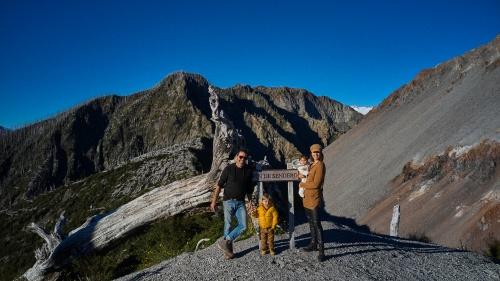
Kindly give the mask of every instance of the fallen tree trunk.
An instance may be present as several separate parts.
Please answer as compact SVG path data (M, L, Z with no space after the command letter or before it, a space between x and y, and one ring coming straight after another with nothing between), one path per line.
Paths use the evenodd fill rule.
M211 86L209 90L210 96L209 100L212 111L212 120L216 125L213 144L213 157L211 169L208 173L191 178L174 182L170 184L157 188L137 198L109 213L91 217L81 226L69 233L67 237L63 237L61 230L65 220L63 213L57 222L53 233L49 234L41 227L33 223L28 227L47 242L35 252L36 263L24 273L23 277L29 280L58 279L57 271L67 263L71 257L76 257L104 248L117 239L123 237L138 227L148 224L160 218L174 215L209 202L211 198L211 194L221 170L226 166L230 154L237 146L242 136L237 133L231 121L225 118L223 111L219 107L218 95Z

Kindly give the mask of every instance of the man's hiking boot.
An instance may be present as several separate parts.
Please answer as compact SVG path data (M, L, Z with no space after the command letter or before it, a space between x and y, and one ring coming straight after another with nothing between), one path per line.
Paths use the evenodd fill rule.
M233 255L232 242L231 240L222 239L220 240L219 240L217 244L219 248L220 249L224 252L226 259L228 259L233 258L234 254Z
M228 255L230 254L224 253L224 258L227 260L234 258L234 254Z
M232 240L227 240L228 242L228 246L230 253L231 254L227 255L227 259L232 259L234 257L233 242Z
M261 250L260 252L261 256L267 255L266 254L267 252L265 250Z
M270 254L271 256L275 256L276 254L277 253L273 250L270 250Z

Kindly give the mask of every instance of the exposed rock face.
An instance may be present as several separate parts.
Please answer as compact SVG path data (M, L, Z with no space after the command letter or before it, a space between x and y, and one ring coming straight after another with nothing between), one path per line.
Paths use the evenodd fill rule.
M208 105L208 83L202 76L180 73L167 77L153 89L124 98L124 102L113 115L112 119L102 140L100 149L102 156L100 163L105 169L127 161L131 158L153 151L195 139L200 137L211 138L213 128L209 121L210 115L210 109Z
M129 161L135 157L198 139L208 144L212 141L213 124L209 122L210 115L208 83L201 75L182 73L176 73L166 78L153 88L127 97L111 96L96 99L50 119L9 133L0 138L0 192L10 196L2 196L1 206L6 206L5 198L16 199L23 194L29 199L45 192L96 173L114 168ZM306 151L310 142L330 143L338 135L346 131L363 117L348 107L324 97L316 97L307 91L287 88L237 87L221 90L221 105L249 141L247 145L258 159L267 154L272 164L283 164L286 159ZM199 172L210 169L211 145L205 145L206 149L197 154L198 163L194 163ZM17 192L11 191L14 186Z
M165 185L173 181L191 177L207 171L199 160L199 154L210 150L205 146L209 145L197 139L188 143L177 144L167 148L144 154L138 157L131 159L127 164L118 166L116 170L123 166L134 166L130 169L130 174L127 178L123 177L116 181L116 185L113 188L113 195L116 196L124 195L134 197L142 191L149 190L159 186Z
M237 86L223 91L224 101L222 107L227 109L228 116L234 123L236 128L240 128L253 156L258 159L267 156L272 166L282 165L293 157L297 157L301 153L307 154L310 145L314 143L329 144L340 135L344 133L361 120L362 115L347 106L325 97L317 97L304 89L276 88Z
M373 231L386 234L393 206L400 203L402 218L400 235L405 237L412 236L425 236L435 242L459 248L463 247L481 252L488 252L487 244L496 240L500 241L500 186L498 182L500 174L500 143L493 141L485 141L473 147L449 148L444 153L431 157L422 163L409 162L405 165L401 174L392 181L393 189L390 195L373 207L359 222L371 225Z
M109 122L109 117L119 105L120 97L111 96L94 100L74 109L61 114L54 118L47 120L10 132L0 138L0 162L5 169L0 180L0 191L3 195L11 193L13 188L22 193L9 195L12 199L21 195L31 198L40 193L52 189L65 183L85 177L100 170L95 164L98 154L98 142L102 137ZM4 206L6 197L2 196L2 206Z
M325 201L327 210L333 214L358 219L372 227L372 220L363 218L372 207L392 194L393 190L392 180L400 175L406 162L418 163L434 155L439 155L449 147L471 146L480 143L482 139L500 140L500 36L490 43L428 70L422 71L415 79L392 94L355 127L337 140L325 150L325 162L327 169L327 175L325 183ZM487 195L494 187L498 189L499 179L498 175L490 179L487 187L481 187L482 193L473 196L464 191L468 187L461 187L454 202L444 202L454 207L463 204L469 206L472 201ZM405 232L404 223L412 214L402 209L401 217L402 227L400 231ZM425 234L431 234L438 229L439 225L432 225L425 229ZM469 228L464 221L459 221L457 228L464 230ZM423 218L412 220L413 225L424 224ZM385 234L388 230L390 219L387 219ZM439 188L432 188L429 192L433 193ZM452 227L447 234L452 233ZM450 245L450 239L445 244Z

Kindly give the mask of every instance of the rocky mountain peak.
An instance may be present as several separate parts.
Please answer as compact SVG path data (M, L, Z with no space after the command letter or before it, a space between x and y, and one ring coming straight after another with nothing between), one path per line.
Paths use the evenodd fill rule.
M208 91L209 83L202 75L183 72L176 72L167 76L153 88L125 97L115 95L96 98L77 106L54 117L17 130L1 143L0 165L6 168L0 179L0 190L4 190L10 185L21 181L26 183L18 187L27 197L32 198L54 188L121 165L140 155L157 151L182 143L187 143L202 138L209 148L213 129ZM359 121L362 115L356 113L339 111L335 108L344 106L338 103L333 109L328 105L335 103L327 98L321 101L309 92L285 87L279 88L251 87L247 85L220 90L221 103L228 117L232 119L247 138L249 147L254 149L255 157L262 158L267 155L269 160L277 165L306 149L311 141L327 144ZM199 156L205 158L211 154L209 150ZM26 161L26 155L30 155L32 160ZM16 168L25 172L15 173ZM292 136L300 133L299 139ZM199 159L203 164L206 159Z
M209 83L203 76L199 74L180 71L181 72L175 72L170 74L159 82L158 87L163 88L172 88L173 86L186 85L198 85L203 87L208 88Z

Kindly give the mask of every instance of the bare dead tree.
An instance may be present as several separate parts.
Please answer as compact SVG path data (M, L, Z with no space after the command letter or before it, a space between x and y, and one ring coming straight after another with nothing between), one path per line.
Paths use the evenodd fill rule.
M38 280L57 279L57 273L70 259L104 248L114 241L125 236L138 227L148 224L160 218L171 216L210 202L210 197L220 172L227 164L229 156L236 147L241 136L236 131L231 121L226 118L223 112L219 107L219 97L214 88L209 87L210 96L209 100L212 111L212 121L216 124L213 145L213 157L211 169L208 173L191 178L174 182L157 188L137 198L109 213L91 217L81 226L71 231L64 239L59 227L64 223L64 215L60 217L53 232L50 234L33 222L29 228L45 240L45 244L35 252L36 263L22 275L28 280Z

